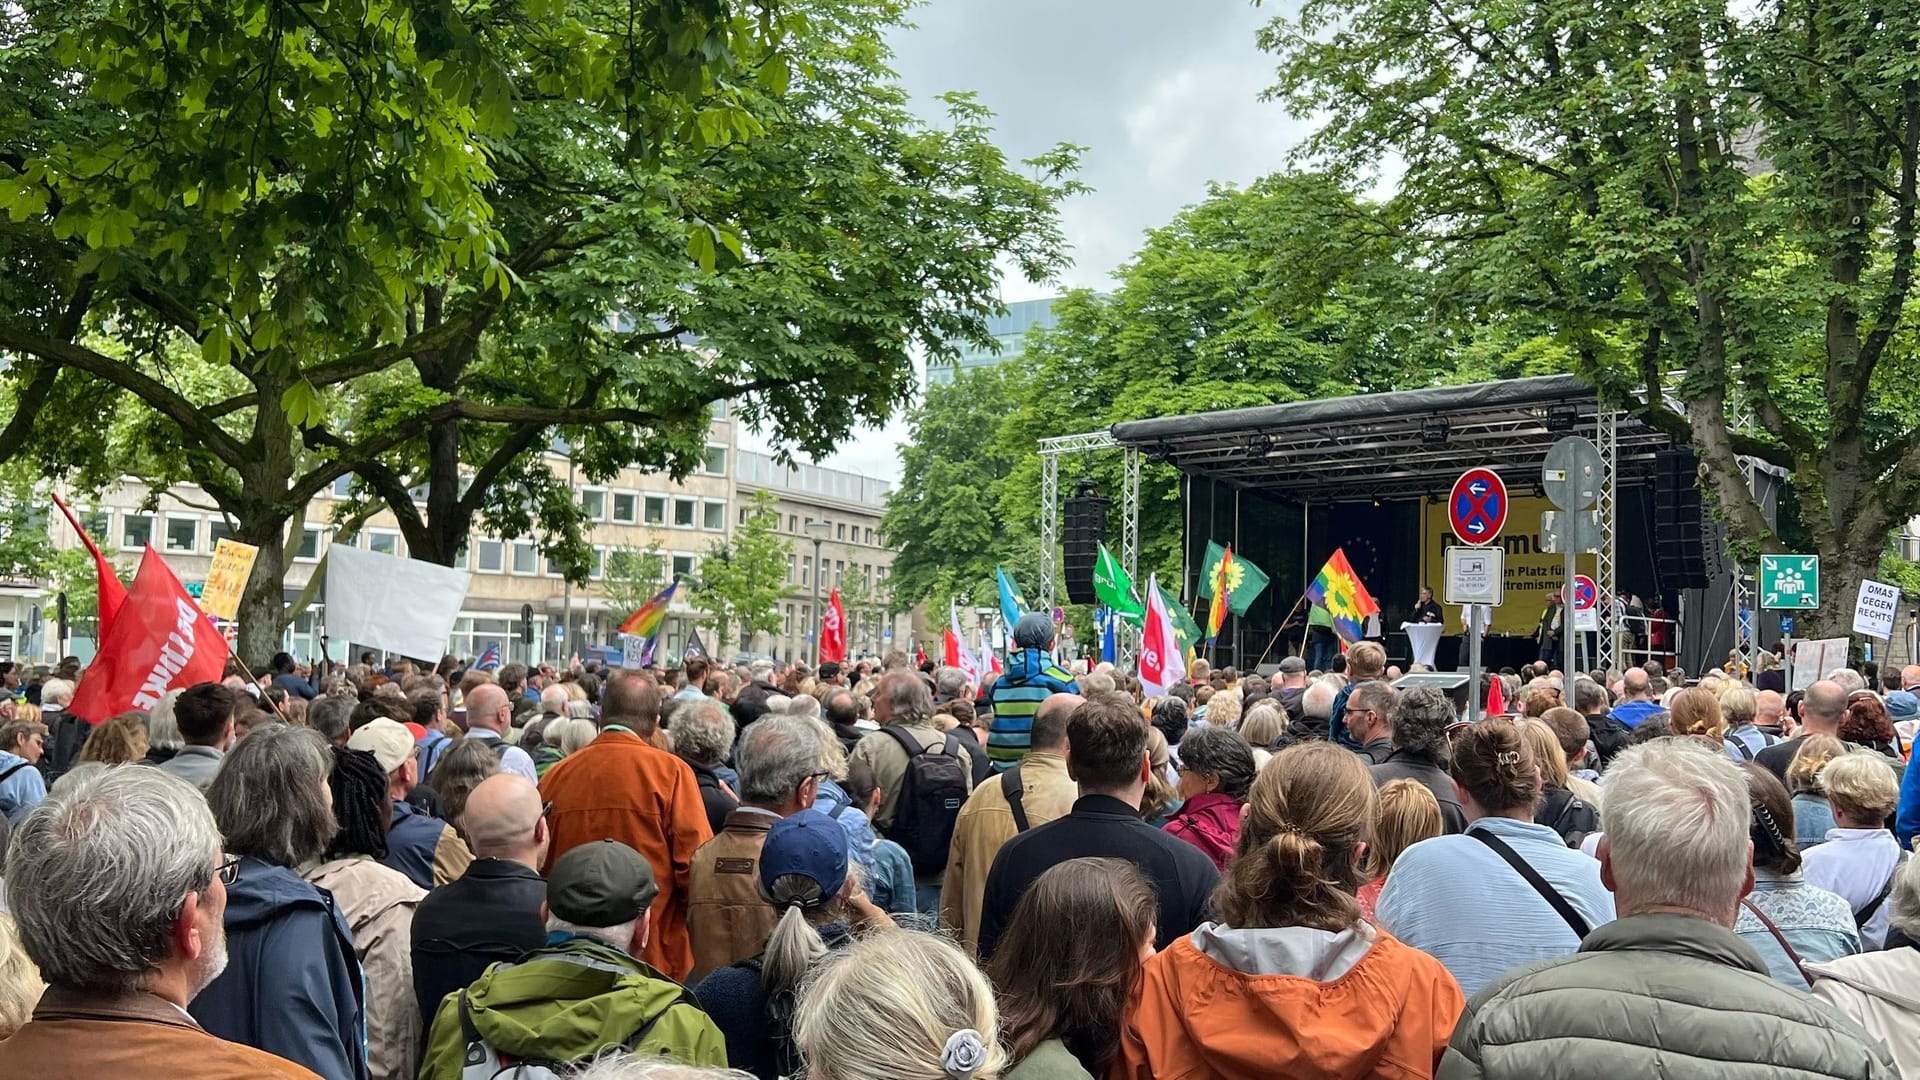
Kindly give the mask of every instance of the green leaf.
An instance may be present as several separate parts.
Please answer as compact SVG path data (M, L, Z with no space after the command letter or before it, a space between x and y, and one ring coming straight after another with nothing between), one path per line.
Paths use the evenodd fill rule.
M280 404L289 422L296 428L316 427L322 419L318 410L318 394L309 380L303 378L288 386L281 396Z

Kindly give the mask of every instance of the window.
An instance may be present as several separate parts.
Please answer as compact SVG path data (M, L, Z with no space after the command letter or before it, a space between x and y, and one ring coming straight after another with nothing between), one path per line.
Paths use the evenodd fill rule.
M671 561L672 573L675 577L691 579L694 569L694 558L690 555L674 554Z
M711 446L706 447L705 458L703 464L703 471L712 475L725 475L727 466L727 448L723 446Z
M231 540L233 535L231 529L223 519L209 519L208 527L207 550L212 553L220 540L224 539Z
M166 521L165 550L169 552L191 553L196 551L198 547L199 522L197 518L169 516Z
M477 541L477 571L485 573L500 573L504 571L504 545L500 540L483 538Z
M645 523L651 525L664 525L666 521L666 507L667 501L664 496L648 495L645 499Z
M789 554L787 558L787 568L786 579L788 583L793 583L796 579L797 571L796 558L793 554Z
M836 539L842 541L846 540L847 525L842 522L837 524L836 529Z
M632 493L614 493L611 497L612 512L611 519L614 523L627 524L635 524L637 515L637 496Z
M715 531L725 530L725 502L705 502L703 506L703 528Z
M747 524L750 508L746 506L741 506L738 517L738 523L743 526Z
M697 510L697 502L692 499L676 498L674 502L674 513L673 524L677 527L691 528L695 526Z
M798 515L789 515L787 532L797 534L799 531Z
M794 617L794 606L791 604L784 605L783 622L783 635L791 635Z
M128 513L122 515L122 533L120 545L123 549L137 551L152 543L154 538L154 519L152 515Z
M390 555L397 555L399 551L399 538L397 534L389 531L377 530L368 530L368 549L375 553Z
M843 583L845 579L845 565L844 561L836 561L833 583L836 587Z
M515 541L512 545L512 573L522 575L532 575L536 573L537 564L535 544L530 541Z
M105 509L97 509L90 512L79 515L84 530L89 537L104 540L108 539L111 533L112 511Z
M606 516L607 492L600 489L589 488L581 490L580 501L583 512L588 519L594 521L604 520Z
M351 498L351 489L353 478L352 474L346 474L335 479L331 487L331 492L334 498L341 499Z
M311 526L304 526L302 532L300 544L295 553L294 558L298 560L318 560L323 534L322 528Z
M803 556L800 583L804 585L810 584L813 560L812 556Z
M561 569L557 563L550 557L543 556L542 560L542 564L545 576L559 578L564 576Z
M608 551L603 547L594 547L593 556L589 571L589 577L593 580L599 580L604 577Z
M871 546L874 542L874 533L872 528L866 528L864 531L864 538L863 543Z

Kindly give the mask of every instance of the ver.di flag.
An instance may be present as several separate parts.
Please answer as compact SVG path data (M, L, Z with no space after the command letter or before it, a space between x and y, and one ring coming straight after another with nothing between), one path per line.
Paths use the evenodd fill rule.
M1132 578L1102 542L1097 548L1097 559L1093 573L1093 586L1097 602L1136 622L1144 614L1144 607L1136 596Z
M1150 577L1147 611L1143 625L1138 674L1147 697L1162 697L1186 676L1183 653L1174 634L1172 622L1155 578Z
M1228 609L1233 615L1244 616L1254 600L1264 591L1269 583L1269 576L1241 555L1234 554L1228 569L1227 582ZM1199 596L1208 599L1212 598L1220 564L1230 550L1210 541L1202 562Z
M221 679L228 651L221 633L205 616L161 556L148 545L130 591L125 596L68 708L75 716L96 723L129 710L152 710L168 690Z

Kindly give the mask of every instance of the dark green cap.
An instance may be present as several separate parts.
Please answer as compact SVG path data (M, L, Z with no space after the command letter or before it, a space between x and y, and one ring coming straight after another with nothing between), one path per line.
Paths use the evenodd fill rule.
M649 862L630 846L610 839L576 846L559 857L548 876L547 901L551 915L575 926L598 928L616 926L639 919L659 891Z

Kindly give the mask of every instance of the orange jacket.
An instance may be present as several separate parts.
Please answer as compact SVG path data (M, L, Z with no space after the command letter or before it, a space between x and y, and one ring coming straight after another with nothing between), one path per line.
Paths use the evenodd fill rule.
M1356 1080L1375 1076L1403 1080L1434 1077L1465 1001L1455 981L1437 961L1378 930L1370 947L1350 941L1350 953L1366 950L1350 968L1324 982L1294 974L1251 974L1203 952L1195 943L1216 934L1238 939L1241 946L1264 935L1287 935L1296 944L1313 930L1236 931L1205 924L1147 962L1140 992L1131 1006L1110 1080L1236 1080L1285 1076L1291 1080ZM1278 951L1256 946L1263 960Z
M683 760L644 743L636 734L622 730L605 730L586 747L555 764L539 782L542 798L552 804L549 822L552 840L543 874L550 871L555 858L576 846L604 839L621 840L648 859L660 891L650 908L651 932L642 959L674 980L685 980L695 966L686 919L693 853L712 836L695 776Z

